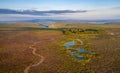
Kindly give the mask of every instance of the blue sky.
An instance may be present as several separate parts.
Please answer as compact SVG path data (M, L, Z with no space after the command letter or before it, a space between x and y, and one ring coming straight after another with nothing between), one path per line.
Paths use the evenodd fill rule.
M85 10L88 12L82 13L72 13L58 14L60 15L56 14L49 14L48 16L28 15L11 14L0 14L0 20L15 19L22 19L26 18L30 19L35 18L42 18L59 19L120 19L120 0L0 0L0 8L5 9L3 8L8 9L15 9L20 10L18 9L26 10L24 9L34 10L38 10L42 11L47 10Z
M76 10L82 9L86 10L86 9L90 10L95 9L108 8L115 7L119 7L120 5L120 0L0 0L0 8L4 8L19 9L36 9L45 10L43 9L48 10L56 10L63 9L61 10L67 9L71 10L71 9L73 10L78 9Z

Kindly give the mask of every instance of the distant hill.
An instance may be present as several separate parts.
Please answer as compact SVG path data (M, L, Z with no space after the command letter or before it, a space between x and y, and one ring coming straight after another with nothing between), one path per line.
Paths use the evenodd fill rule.
M24 23L20 22L18 23L17 23L8 24L15 27L39 27L39 25L35 23Z
M60 19L30 19L32 20L28 19L30 20L12 20L0 21L0 23L10 23L21 22L34 23L44 23L48 22L46 23L51 22L49 23L54 22L79 22L79 23L81 22L84 23L82 22L86 23L90 23L103 24L116 23L120 23L120 19L112 19L108 20L110 19L106 20L77 20L63 19L64 20Z
M51 28L120 28L120 23L116 23L102 24L90 23L86 23L72 22L56 22L58 23L54 23L49 26Z
M17 22L19 23L14 23L4 24L0 24L0 27L33 27L37 28L46 27L44 25L40 25L36 23L29 23Z
M108 23L114 23L119 22L120 24L120 19L106 19L96 20L98 19L94 20L87 20L73 19L61 19L51 18L49 19L45 18L45 19L41 17L41 18L28 19L24 20L26 19L22 20L23 19L10 20L12 19L6 20L0 20L0 23L6 23L21 22L25 22L34 23L49 22L79 22L94 23L98 23L99 25L99 23L103 24ZM58 14L59 16L59 14L74 13L83 13L88 11L86 10L49 10L45 11L33 10L21 10L7 9L0 9L0 14L3 15L1 14L8 16L5 14L17 15L15 16L20 15L28 15L43 16L52 14L55 15L53 14Z

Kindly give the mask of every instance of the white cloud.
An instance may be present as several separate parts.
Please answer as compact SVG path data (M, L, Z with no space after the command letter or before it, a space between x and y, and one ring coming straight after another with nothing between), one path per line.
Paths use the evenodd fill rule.
M21 20L36 19L74 19L78 20L81 19L82 20L87 19L91 20L92 19L115 19L119 18L120 20L120 12L119 14L120 10L120 9L102 9L100 10L96 10L90 11L83 13L71 13L57 14L50 14L39 16L41 15L29 15L23 14L25 15L19 14L0 14L0 21L7 20Z

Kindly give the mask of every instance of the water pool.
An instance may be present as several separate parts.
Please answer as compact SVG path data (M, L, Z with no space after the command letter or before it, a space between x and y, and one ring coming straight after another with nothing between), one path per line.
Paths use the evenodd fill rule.
M76 42L74 41L70 42L69 42L63 45L67 48L71 48L69 47L72 46L76 44Z
M76 42L74 41L70 41L72 42L69 42L63 45L66 47L66 48L70 50L69 53L71 56L77 60L85 60L85 57L79 54L93 54L93 52L88 52L86 49L82 48L78 48L70 49L71 46L76 45ZM77 39L78 42L79 40L80 44L84 44L85 43L81 40ZM73 52L72 51L72 50L78 50ZM79 55L79 56L78 57L78 55Z

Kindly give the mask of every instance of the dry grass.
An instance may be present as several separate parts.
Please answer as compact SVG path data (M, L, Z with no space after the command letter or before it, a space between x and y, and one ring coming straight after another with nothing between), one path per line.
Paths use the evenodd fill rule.
M53 38L56 37L61 34L61 33L54 31L56 32L52 31L41 31L43 32L39 31L15 31L17 32L13 31L0 31L0 72L3 73L17 73L15 72L19 73L23 73L24 68L30 64L31 63L37 62L39 59L33 55L31 51L33 51L28 47L31 45L35 42L41 42L41 44L39 46L47 48L47 44L49 44L50 42L54 42L55 39ZM49 39L51 41L48 43Z
M58 22L60 23L55 23L50 25L49 27L52 28L120 28L120 25L118 24L98 24L86 23L82 23L72 22L74 23L70 22Z
M106 30L108 34L95 35L93 34L81 34L63 35L61 31L49 30L44 30L26 31L0 31L0 73L23 73L24 69L30 64L33 63L37 63L40 59L32 54L32 49L28 48L35 42L40 42L33 46L33 47L37 48L37 53L38 53L45 57L45 61L37 67L32 68L30 69L30 73L77 73L75 72L82 73L119 73L120 71L120 66L119 64L120 60L119 56L120 58L120 37L120 29L118 28L108 28L110 29L106 29ZM97 53L98 57L94 57L90 62L85 65L81 64L81 62L79 61L74 60L67 52L65 47L62 45L68 41L70 41L74 39L82 39L86 41L88 42L86 43L92 44L88 47ZM116 34L112 35L110 34L111 32Z

